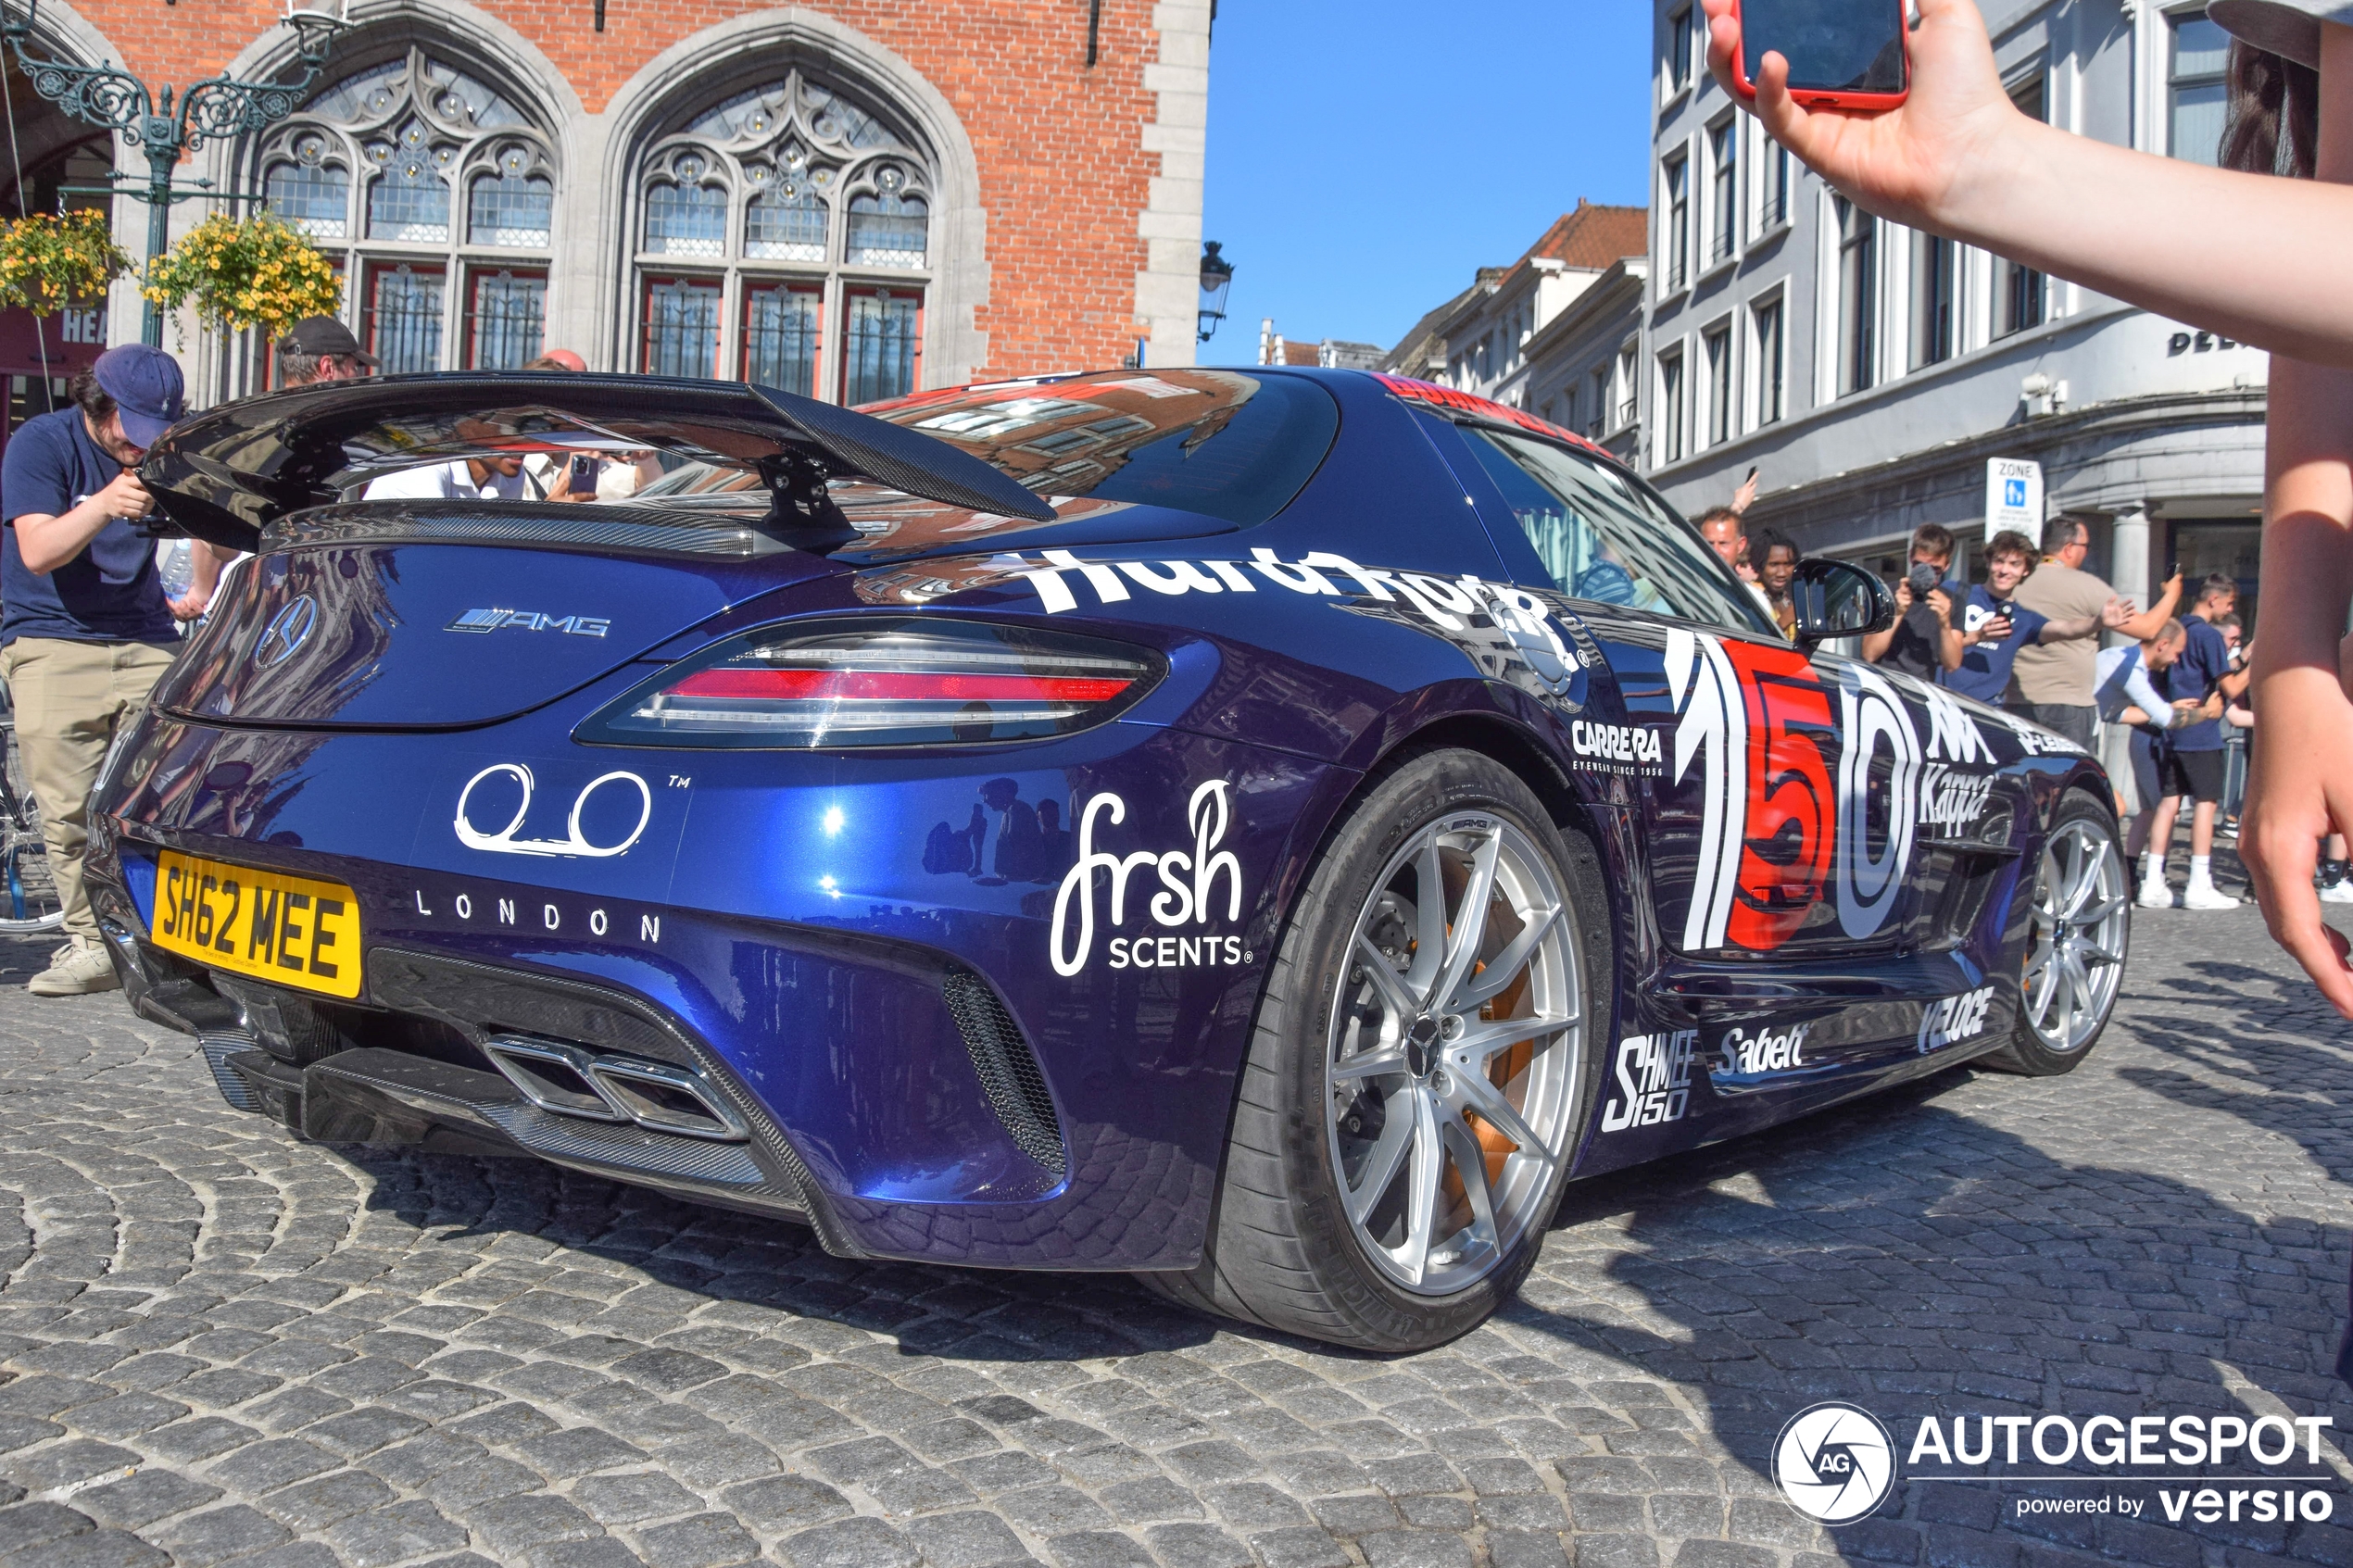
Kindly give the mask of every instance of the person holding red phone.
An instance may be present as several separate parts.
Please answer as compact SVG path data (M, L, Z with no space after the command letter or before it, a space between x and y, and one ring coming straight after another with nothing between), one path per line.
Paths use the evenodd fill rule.
M2233 35L2230 111L2216 168L2136 152L2028 119L2005 93L1982 18L1972 0L1919 0L1905 102L1888 110L1807 107L1790 92L1789 61L1768 50L1758 63L1749 105L1772 137L1850 199L1879 216L1978 246L2175 320L2271 351L2261 583L2265 627L2253 658L2255 727L2239 848L2270 929L2343 1015L2353 1019L2353 943L2325 923L2313 880L2319 842L2353 827L2353 646L2344 635L2353 604L2353 290L2346 287L2344 261L2353 245L2353 5L2344 0L2212 0L2208 16ZM1739 0L1707 0L1710 70L1734 93L1743 46ZM2347 1335L2335 1370L2353 1382L2353 1332ZM2165 216L2166 244L2146 243L2151 214Z

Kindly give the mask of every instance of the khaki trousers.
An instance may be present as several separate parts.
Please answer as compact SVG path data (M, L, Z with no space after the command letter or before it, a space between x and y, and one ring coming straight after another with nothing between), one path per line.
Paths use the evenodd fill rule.
M39 808L46 855L63 906L66 933L86 945L98 942L99 931L84 889L83 864L89 834L89 797L117 729L135 718L175 654L170 648L137 642L93 643L22 636L0 651L0 676L7 682L27 787Z

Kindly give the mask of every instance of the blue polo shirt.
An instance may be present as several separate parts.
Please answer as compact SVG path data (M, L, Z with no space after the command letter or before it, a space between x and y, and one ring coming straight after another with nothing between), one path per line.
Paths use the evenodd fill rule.
M24 563L13 521L25 514L62 515L120 476L123 467L92 440L79 408L69 408L29 420L8 438L0 470L0 516L9 526L0 530L0 646L24 636L90 642L145 642L176 646L178 637L156 565L154 545L121 519L110 520L78 556L48 574L32 573Z
M2032 610L2014 605L2009 613L2013 627L2009 635L1997 642L1981 641L1965 648L1959 667L1943 672L1942 684L1957 694L1999 706L2007 691L2018 649L2035 642L2049 619ZM1999 613L1999 604L1983 584L1972 586L1962 605L1961 628L1965 633L1973 633Z
M2182 619L2188 637L2182 655L2164 674L2165 694L2170 701L2189 699L2203 702L2223 677L2231 673L2228 644L2221 633L2202 618L2192 614ZM2223 721L2217 717L2167 733L2166 743L2173 750L2183 752L2219 751L2224 747Z

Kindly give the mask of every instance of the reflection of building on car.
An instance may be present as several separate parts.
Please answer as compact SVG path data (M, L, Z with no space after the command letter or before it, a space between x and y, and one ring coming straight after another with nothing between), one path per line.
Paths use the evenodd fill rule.
M836 1253L993 1266L1133 1271L1176 1300L1333 1341L1382 1348L1436 1344L1492 1311L1528 1268L1567 1181L1761 1126L1967 1059L2052 1074L2082 1060L2115 999L2129 913L2107 783L2093 761L2047 731L1811 646L1885 623L1887 593L1854 569L1809 561L1793 579L1794 648L1720 558L1623 467L1526 414L1407 380L1276 368L1101 374L923 396L864 416L724 383L472 379L293 393L192 420L149 467L173 517L208 537L262 549L107 779L98 893L114 952L141 1010L198 1035L227 1098L321 1138L514 1151L809 1223ZM674 468L626 507L335 502L352 483L485 441L657 449ZM530 603L485 606L482 583L529 583Z

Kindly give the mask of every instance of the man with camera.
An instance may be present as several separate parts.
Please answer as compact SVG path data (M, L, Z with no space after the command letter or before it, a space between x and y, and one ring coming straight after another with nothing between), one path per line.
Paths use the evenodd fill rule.
M1911 540L1909 572L1894 588L1900 615L1890 630L1864 635L1861 655L1867 660L1933 683L1962 663L1964 633L1953 623L1954 602L1967 595L1964 585L1947 577L1956 544L1952 533L1937 524L1927 524L1916 529Z
M8 684L27 784L38 806L48 863L58 890L68 941L27 986L37 997L72 996L111 989L118 985L83 886L82 866L89 831L87 798L117 728L137 714L179 646L175 621L201 615L212 592L216 557L201 543L194 547L195 580L185 597L168 601L151 542L132 525L155 508L134 469L183 407L182 370L164 351L144 344L112 347L72 381L70 407L27 420L8 442L0 477L0 672Z

